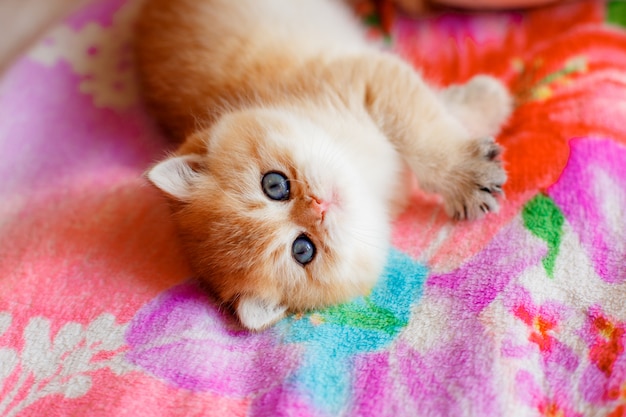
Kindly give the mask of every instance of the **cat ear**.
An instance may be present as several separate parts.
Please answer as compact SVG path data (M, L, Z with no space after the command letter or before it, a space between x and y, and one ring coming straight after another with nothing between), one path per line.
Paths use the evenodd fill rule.
M188 199L191 193L190 192L193 182L199 175L198 170L202 163L202 156L195 154L187 155L168 158L151 168L147 173L147 177L157 188L177 199L182 200Z
M236 309L237 315L242 325L251 330L261 330L269 326L284 317L287 307L252 296L244 296L240 299Z

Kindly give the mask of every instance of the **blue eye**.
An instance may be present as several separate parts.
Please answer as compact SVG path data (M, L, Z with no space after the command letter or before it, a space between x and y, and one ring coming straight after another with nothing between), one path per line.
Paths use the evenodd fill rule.
M304 266L312 261L316 253L316 249L314 244L312 242L306 235L302 234L293 242L292 249L292 253L295 260L300 264Z
M290 196L290 184L288 178L284 174L277 172L269 172L264 175L261 182L262 186L264 192L270 199L279 201L288 200Z

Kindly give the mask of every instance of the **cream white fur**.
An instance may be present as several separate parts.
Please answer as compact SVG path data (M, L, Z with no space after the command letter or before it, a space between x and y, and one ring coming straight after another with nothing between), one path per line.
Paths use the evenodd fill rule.
M498 208L495 197L506 177L497 158L498 146L481 136L495 133L511 109L507 91L495 78L479 77L468 84L439 92L428 85L410 65L367 44L356 21L338 0L152 0L156 5L142 27L148 32L139 61L147 80L146 95L162 123L185 140L177 154L154 167L147 177L169 196L186 204L175 205L175 217L194 268L225 302L236 302L236 313L244 326L257 330L272 324L288 310L297 311L344 301L371 290L384 267L389 248L392 220L406 205L410 191L405 173L408 165L424 190L441 193L452 216L473 219ZM291 173L289 179L301 193L283 202L270 199L262 190L261 179L269 171ZM304 267L294 260L292 244L302 233L314 241L318 252L312 262ZM319 199L330 204L319 220L310 202ZM170 29L165 35L161 30L162 24Z
M156 186L164 192L180 200L189 200L194 181L199 178L199 174L192 169L191 164L202 161L197 155L185 155L165 159L150 169L147 174L148 179Z
M266 301L256 297L243 297L239 302L237 309L237 315L242 324L249 329L254 330L260 330L270 325L284 317L286 311L286 307L277 305L271 302Z

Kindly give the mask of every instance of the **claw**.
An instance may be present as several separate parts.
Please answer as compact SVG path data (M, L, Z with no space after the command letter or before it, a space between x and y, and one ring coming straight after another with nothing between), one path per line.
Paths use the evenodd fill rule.
M488 159L488 160L492 161L496 159L501 153L502 151L500 147L497 146L489 150L486 156Z

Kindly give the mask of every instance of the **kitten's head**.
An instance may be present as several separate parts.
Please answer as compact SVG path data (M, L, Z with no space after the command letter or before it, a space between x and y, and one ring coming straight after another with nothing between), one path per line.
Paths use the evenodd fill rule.
M353 157L322 129L311 122L279 110L248 110L223 116L211 129L195 133L177 155L164 160L149 171L147 178L173 200L174 217L194 270L224 302L232 303L243 326L259 330L282 317L286 310L295 311L337 303L368 292L380 273L386 257L389 228L385 204L368 191L368 186L350 162Z

